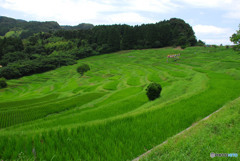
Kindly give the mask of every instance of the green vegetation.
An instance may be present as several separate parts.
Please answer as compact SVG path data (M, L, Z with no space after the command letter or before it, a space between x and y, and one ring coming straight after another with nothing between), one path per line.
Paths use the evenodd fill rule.
M239 54L230 48L220 47L188 47L182 51L170 48L123 51L109 54L94 56L79 60L73 66L63 66L51 71L15 79L7 80L8 87L0 90L0 160L15 160L23 158L33 160L111 160L131 160L183 130L222 107L224 105L240 96L240 63ZM208 140L211 145L207 148L195 146L189 142L181 151L187 150L181 160L194 159L192 155L188 155L190 150L195 154L205 148L201 154L209 154L218 150L217 146L225 144L219 152L227 152L238 146L237 138L232 139L231 145L220 143L221 139L225 140L239 129L238 122L234 120L229 126L234 128L227 134L223 136L220 129L211 128L216 136L214 140L220 144L214 144ZM145 91L150 82L156 82L162 85L161 98L149 101ZM92 72L86 72L84 77L79 78L76 68L82 64L89 64ZM181 53L180 60L167 62L167 55ZM86 47L80 47L87 51L88 42L81 41ZM52 37L51 41L59 41L64 39ZM61 55L61 51L55 51L54 55ZM238 114L234 113L234 118L239 118ZM238 102L233 107L238 107ZM187 145L191 145L189 150ZM197 140L201 141L200 136Z
M209 119L202 121L198 124L188 131L186 131L180 135L167 140L169 141L164 145L155 149L149 154L145 156L140 160L144 161L175 160L210 160L210 153L237 153L239 157L240 152L238 144L239 143L240 133L240 98L239 98L225 105L219 112L212 115ZM224 157L217 157L213 160L228 160ZM230 160L237 160L238 158L228 158Z
M1 16L0 17L0 36L11 37L26 38L30 36L32 36L36 33L43 32L49 32L63 29L68 30L86 30L90 29L94 27L94 25L85 23L82 23L76 26L60 26L57 22L51 21L44 22L32 21L26 22L28 21L14 19L12 18Z
M86 29L87 24L83 24L76 27L65 27L68 29L63 29L55 22L29 22L16 20L4 17L0 17L0 33L6 33L4 38L0 40L0 64L4 66L0 70L0 77L4 77L7 79L14 79L38 73L41 73L58 68L62 66L75 64L77 60L92 56L123 50L136 49L157 48L169 46L181 46L184 48L191 46L195 46L197 43L192 27L183 20L175 18L168 20L159 22L155 24L144 24L139 26L119 25L103 25L92 27L90 29ZM141 81L134 77L129 79L127 83L130 85L139 85ZM77 30L81 26L87 30Z
M20 37L20 36L23 31L21 30L17 31L10 31L5 34L5 37Z
M149 99L150 100L154 100L159 97L162 90L162 88L160 84L156 83L150 83L147 88L146 91L148 92L146 93Z
M57 22L50 21L48 22L42 22L32 21L28 22L23 20L17 20L12 18L1 16L0 17L0 34L1 36L12 37L17 37L26 38L33 35L34 33L43 32L47 32L61 29L61 28Z
M27 99L24 103L26 104L15 106L16 107L11 106L10 105L11 109L9 109L6 107L9 103L11 104L12 102L8 102L1 108L1 111L3 111L0 115L0 128L2 128L21 123L33 120L47 116L53 113L57 113L66 110L80 106L100 97L104 95L104 93L90 93L92 94L78 95L73 97L55 100L53 103L50 101L44 102L40 102L37 104L29 104Z
M4 78L0 78L0 88L6 88L7 86L6 80Z
M94 25L86 23L82 23L76 26L61 26L61 28L68 30L84 30L91 29L95 26Z
M239 26L239 30L236 30L238 31L231 36L233 37L230 37L230 40L235 44L234 48L234 50L239 51L240 51L240 24Z
M80 74L82 75L80 76L83 76L85 72L89 71L90 69L89 65L87 64L83 64L81 65L77 68L77 72Z

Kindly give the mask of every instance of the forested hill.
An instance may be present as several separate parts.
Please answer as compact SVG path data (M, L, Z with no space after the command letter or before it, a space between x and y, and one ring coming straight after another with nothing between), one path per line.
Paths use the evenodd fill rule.
M36 21L31 21L19 20L7 17L1 16L0 17L0 36L4 36L11 37L9 36L15 37L26 38L33 35L34 33L43 32L48 32L63 29L77 29L75 30L84 29L89 29L93 27L93 26L94 25L90 24L83 23L76 26L60 26L57 22L53 21L40 22Z
M82 23L76 26L71 26L67 25L63 26L65 25L61 26L62 29L71 30L84 30L91 29L95 26L92 24L86 23Z
M18 20L11 18L1 16L0 19L0 35L3 36L10 36L12 35L16 37L26 38L34 34L34 33L43 32L48 32L52 30L54 30L61 29L60 25L56 22L52 21L45 22L31 21L28 22L24 20ZM8 34L8 35L5 34L9 33Z
M156 48L171 46L180 46L185 47L190 46L194 46L198 44L192 27L183 20L175 18L163 21L153 24L146 24L134 26L124 25L102 25L96 26L90 29L82 30L70 29L58 29L60 26L53 22L49 22L46 24L52 24L56 26L51 29L57 29L51 32L40 32L23 40L18 37L8 37L0 40L0 63L3 67L0 70L0 77L4 77L8 79L17 78L27 75L44 72L64 65L68 65L76 63L76 60L87 57L100 54L113 52L121 50L137 49ZM17 23L26 23L24 21Z

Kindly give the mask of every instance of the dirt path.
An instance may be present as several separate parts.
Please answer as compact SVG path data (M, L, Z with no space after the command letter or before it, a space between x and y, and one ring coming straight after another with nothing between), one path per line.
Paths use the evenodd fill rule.
M237 98L226 104L216 111L212 113L206 117L199 121L195 123L186 129L171 137L172 138L176 137L180 135L186 131L187 131L199 124L201 122L208 119L209 117L218 112L222 109L227 105L232 102L240 98L240 97L238 98ZM134 159L131 161L138 161L143 157L150 153L152 151L162 146L168 142L168 140L167 140L162 143L158 145L146 152Z

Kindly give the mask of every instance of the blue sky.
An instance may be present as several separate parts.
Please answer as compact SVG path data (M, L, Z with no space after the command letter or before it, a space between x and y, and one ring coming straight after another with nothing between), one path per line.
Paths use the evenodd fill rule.
M126 24L133 25L147 23L155 23L163 20L167 20L174 17L183 19L192 26L198 39L202 40L208 44L224 44L222 45L233 44L229 41L229 37L237 30L240 23L240 0L0 0L0 15L3 16L12 17L18 19L42 21L56 21L61 25L76 25L80 23L91 23L95 25L104 24Z

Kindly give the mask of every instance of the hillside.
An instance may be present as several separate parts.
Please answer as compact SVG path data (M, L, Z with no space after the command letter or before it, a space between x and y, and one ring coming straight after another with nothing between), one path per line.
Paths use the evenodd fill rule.
M158 147L153 150L147 155L140 159L142 161L152 161L186 160L211 160L210 153L221 154L227 154L229 160L237 160L240 154L240 150L238 144L240 140L240 121L239 117L240 113L240 97L223 106L217 113L215 113L205 120L200 121L195 127L195 123L188 131L185 131L179 135L174 137L167 140L168 142ZM226 156L222 157L214 156L216 160L227 160Z
M61 28L57 22L51 21L46 22L30 21L29 22L22 20L18 20L11 18L1 16L0 19L0 35L3 36L9 32L14 31L21 31L21 34L18 35L22 38L25 38L30 36L34 34L33 33L43 32L47 32L55 30L61 29Z
M24 38L26 38L33 35L34 33L43 32L47 32L54 31L62 29L76 29L74 30L89 29L93 27L93 25L91 24L87 24L83 23L76 26L60 26L57 22L53 21L40 22L36 21L31 21L19 20L7 17L1 16L0 17L0 36L8 36L6 37L12 36Z
M222 47L189 47L183 50L179 50L172 48L122 51L116 53L94 56L78 60L76 65L62 67L48 72L6 81L9 87L0 90L0 160L13 160L17 159L28 160L83 160L120 161L133 159L183 130L222 107L224 105L240 96L240 61L239 54L230 49ZM156 82L161 84L163 88L160 98L153 101L148 100L145 89L150 82ZM91 69L82 78L76 71L77 67L83 63L89 64ZM175 60L171 58L167 59L168 54L181 54L180 59ZM216 150L214 146L204 150L210 153ZM238 147L238 142L232 142L228 150L232 147ZM221 134L218 128L213 127L212 131ZM195 149L193 145L191 151L197 151L203 149ZM220 139L222 135L218 135L216 139ZM228 148L226 144L224 149Z
M95 26L94 25L87 23L82 23L76 26L72 26L64 25L66 26L62 25L61 28L68 30L84 30L91 29Z
M191 46L199 45L192 27L182 19L172 18L173 19L163 21L153 24L144 24L139 26L121 25L100 25L88 30L76 30L73 28L69 30L57 30L53 32L46 33L41 32L33 35L26 39L21 39L17 37L11 37L0 39L0 64L3 66L0 70L0 77L3 77L7 79L20 78L20 77L44 72L55 69L62 66L71 65L76 63L76 60L92 56L123 50L157 48L172 46L181 46L181 48L185 48ZM12 35L17 34L22 35L23 32L12 31L7 34ZM82 28L87 25L89 24L83 24Z

